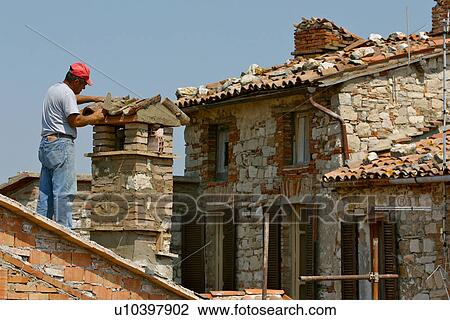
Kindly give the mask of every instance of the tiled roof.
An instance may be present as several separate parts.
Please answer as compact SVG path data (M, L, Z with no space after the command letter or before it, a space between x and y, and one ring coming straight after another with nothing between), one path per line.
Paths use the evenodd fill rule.
M389 152L370 162L367 160L358 166L345 166L324 175L323 182L333 182L356 181L380 179L394 179L423 177L440 176L449 174L450 172L448 164L443 170L442 160L443 142L442 133L419 141L414 144L406 145L396 145ZM450 136L447 140L447 150L450 145Z
M262 289L245 289L242 291L210 291L209 293L199 294L202 298L210 300L262 300ZM291 300L291 298L285 294L284 290L267 290L267 300Z
M188 124L190 118L182 112L174 102L167 98L162 100L160 94L150 98L141 99L126 97L113 98L109 92L104 102L93 103L87 106L81 111L83 115L91 115L96 109L101 109L105 115L105 119L95 124L105 124L114 125L137 122L153 124L157 124L165 126L175 127Z
M408 36L397 31L385 39L378 35L372 35L367 39L359 39L341 50L325 53L314 58L308 58L304 56L299 56L292 59L283 64L277 65L267 68L263 68L255 64L250 66L248 70L239 77L231 78L197 87L191 87L179 88L176 93L178 98L177 103L181 108L186 107L214 103L240 96L267 92L273 90L304 86L327 86L338 81L345 81L347 75L358 76L364 74L366 75L381 69L385 70L397 67L408 61L408 52L412 62L416 62L420 58L431 56L440 51L443 43L442 38L431 38L425 33L415 34Z

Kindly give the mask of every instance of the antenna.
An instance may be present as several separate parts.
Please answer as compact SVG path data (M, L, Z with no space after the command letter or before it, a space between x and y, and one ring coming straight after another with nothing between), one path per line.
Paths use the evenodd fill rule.
M446 117L447 109L446 107L447 103L447 44L446 44L449 27L450 19L450 11L447 11L447 18L443 20L443 129L443 171L446 167L447 154L446 156L447 150L446 142L447 138L446 135L447 127L447 121Z
M411 61L411 54L410 41L409 24L409 8L410 7L406 6L406 25L407 43L408 45L407 49L408 53L408 65L410 65Z

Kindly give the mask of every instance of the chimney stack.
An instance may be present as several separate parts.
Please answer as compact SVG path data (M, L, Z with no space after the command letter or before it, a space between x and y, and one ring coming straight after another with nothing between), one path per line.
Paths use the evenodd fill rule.
M361 38L349 32L345 29L337 26L332 22L326 19L316 18L307 19L302 17L302 22L296 25L295 26L294 40L295 50L292 54L296 57L300 56L313 57L327 52L340 50L357 40L361 39Z
M93 153L87 155L92 158L92 183L90 199L86 202L88 211L90 211L89 222L85 224L92 240L110 249L141 266L146 266L168 278L172 278L173 259L178 257L170 252L173 185L173 127L184 125L187 117L169 98L160 103L160 96L156 99L111 101L100 106L109 113L104 122L94 126L93 145Z
M439 34L443 33L443 20L447 18L447 13L450 8L450 0L434 0L438 3L432 8L432 29L431 33L436 35Z

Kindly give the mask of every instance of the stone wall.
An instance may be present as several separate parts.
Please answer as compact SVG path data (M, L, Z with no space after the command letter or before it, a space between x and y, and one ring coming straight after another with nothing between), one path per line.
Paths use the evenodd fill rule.
M347 127L349 146L351 153L350 160L359 161L365 159L370 152L381 152L390 150L395 144L408 142L436 127L442 119L442 58L426 59L426 63L407 66L380 74L360 78L345 82L337 93L332 98L332 105L347 122Z
M143 123L130 123L120 127L102 125L94 127L94 153L90 155L92 159L92 186L90 200L86 205L88 212L85 223L91 239L115 251L124 257L132 260L141 265L148 265L170 278L172 277L172 259L177 257L170 252L171 235L170 231L172 214L173 174L173 128L159 128Z
M356 213L359 217L359 242L358 246L359 254L359 273L366 273L371 270L370 263L371 259L367 217L361 216L369 213L374 206L381 207L414 207L416 210L386 210L389 214L390 221L396 222L397 242L397 259L399 270L399 299L447 299L447 295L444 285L445 279L439 271L434 272L438 266L445 266L443 244L440 238L440 230L442 226L444 215L444 192L442 184L416 184L414 185L379 186L352 188L337 188L333 193L333 197L336 201L358 195L359 199L354 198L344 211L336 208L336 219L346 220ZM340 259L340 223L336 221L328 226L328 231L336 235L336 242L322 243L320 265L332 264L334 269L339 271ZM360 282L360 298L371 298L370 287L367 282ZM334 288L335 295L323 295L328 298L340 298L340 292L339 281L327 283ZM447 221L450 216L448 207L447 209ZM449 194L449 188L447 184L447 194Z
M85 201L89 198L91 186L90 177L82 176L77 178L77 195L74 200L73 205L73 229L84 236L89 237L89 234L83 229L86 229L86 222ZM36 210L39 193L39 178L32 178L29 183L22 187L22 186L13 191L9 192L5 195L15 200L34 211Z
M341 136L338 122L319 112L314 112L308 103L305 95L299 94L286 97L232 105L223 108L207 109L190 114L191 124L185 128L186 152L186 176L199 177L201 194L234 194L238 197L254 195L251 201L244 201L238 205L235 219L239 222L236 228L236 289L262 286L262 233L261 220L257 218L255 204L259 199L260 204L269 205L281 194L292 196L297 195L294 190L299 190L303 193L310 194L320 190L320 180L322 174L342 165L342 149L340 143ZM229 163L232 172L226 182L215 181L207 169L211 162L207 144L208 126L229 123L234 128L231 132L229 150ZM310 141L311 161L305 166L295 166L284 160L292 150L292 146L286 143L286 139L292 139L286 129L291 127L290 116L297 111L309 112L312 133ZM289 289L291 285L291 263L290 227L283 225L281 237L282 262L282 287ZM208 268L207 279L215 279L215 267ZM209 246L207 256L212 260L215 252L213 246ZM321 103L329 105L330 96L318 99ZM206 231L212 238L215 231L207 226ZM206 265L214 266L210 260ZM213 280L206 283L214 284ZM207 289L218 289L211 287Z

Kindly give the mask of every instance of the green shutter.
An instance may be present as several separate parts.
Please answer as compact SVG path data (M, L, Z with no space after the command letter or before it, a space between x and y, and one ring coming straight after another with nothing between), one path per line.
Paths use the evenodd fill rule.
M397 274L398 271L397 266L396 234L396 227L395 223L387 222L382 222L380 230L380 237L381 241L380 254L381 257L380 262L381 266L380 267L381 272L387 274ZM382 279L381 282L381 299L392 300L398 300L398 279Z
M222 259L223 267L223 286L222 290L235 290L235 262L236 244L235 225L233 217L233 210L228 210L224 212L223 237L223 261Z
M280 237L281 233L280 216L276 213L270 214L269 237L268 260L268 289L281 289L281 248Z
M356 223L348 222L341 222L341 275L357 275L359 271L358 268L358 226ZM351 300L357 300L359 296L359 285L357 280L342 280L341 287L342 299Z
M205 292L205 270L204 249L200 249L204 246L204 224L195 221L192 214L188 214L183 218L182 235L182 261L181 265L182 279L182 285L196 292L202 293Z

